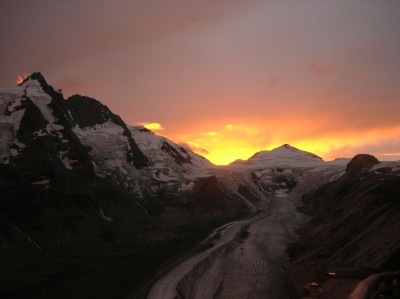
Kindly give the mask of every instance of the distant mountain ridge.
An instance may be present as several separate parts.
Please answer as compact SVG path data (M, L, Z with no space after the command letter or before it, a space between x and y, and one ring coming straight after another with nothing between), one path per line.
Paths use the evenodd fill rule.
M298 149L288 144L283 144L283 145L274 149L270 151L261 151L253 155L249 160L256 160L254 161L261 160L267 158L271 158L292 157L304 157L309 159L313 159L322 160L322 158L312 153Z
M259 165L272 167L277 166L292 166L303 167L308 166L319 165L325 163L320 157L312 153L306 151L300 150L288 144L285 144L281 146L269 151L261 151L255 154L247 160L237 160L229 165Z

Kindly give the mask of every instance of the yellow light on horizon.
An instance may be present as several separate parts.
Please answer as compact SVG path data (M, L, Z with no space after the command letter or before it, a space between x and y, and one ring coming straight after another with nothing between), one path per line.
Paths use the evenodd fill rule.
M211 131L210 132L200 133L203 135L212 136L213 137L219 134L217 133L219 132Z
M140 125L152 131L157 131L164 130L164 129L161 124L156 122L152 123L142 122L144 123L137 123Z
M280 121L276 124L272 122L268 123L256 122L235 123L225 122L225 124L208 125L206 130L199 130L196 132L186 133L178 142L187 144L194 152L203 156L216 165L227 165L238 159L245 160L262 150L271 150L284 144L288 144L300 150L306 151L316 155L327 161L331 161L338 158L350 158L363 151L363 147L367 146L383 144L386 142L392 142L392 136L397 136L400 131L400 126L383 129L373 129L362 131L349 129L345 131L335 132L330 132L327 134L315 134L311 132L302 133L302 129L307 128L309 124L305 119L304 126L300 126L302 121L297 121L296 125L289 123ZM397 150L392 153L383 151L380 155L388 157L393 156L398 157L400 154Z
M199 133L191 134L192 138L181 141L188 145L194 152L203 156L216 165L227 165L238 159L246 160L257 152L263 149L262 147L253 145L249 140L256 139L259 132L258 128L255 126L229 123L218 127L204 133Z
M255 151L252 149L244 149L230 148L229 148L217 151L213 151L207 154L202 153L198 153L203 156L209 160L216 165L228 165L233 162L239 159L244 160L246 160L253 155L254 155Z

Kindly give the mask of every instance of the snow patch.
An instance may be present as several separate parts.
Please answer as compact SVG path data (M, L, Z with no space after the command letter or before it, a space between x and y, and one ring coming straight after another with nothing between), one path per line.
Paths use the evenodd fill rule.
M18 109L21 105L22 101L21 98L23 91L21 88L15 88L11 89L5 88L0 88L0 159L0 163L4 164L8 164L10 156L15 156L19 154L19 149L24 147L15 137L19 129L21 120L25 112L25 109Z
M188 182L181 184L182 185L178 188L178 192L191 191L195 185L195 182L191 181L192 182Z

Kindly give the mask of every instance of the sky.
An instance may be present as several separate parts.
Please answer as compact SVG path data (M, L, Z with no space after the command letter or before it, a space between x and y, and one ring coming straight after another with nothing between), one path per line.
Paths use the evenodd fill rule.
M147 125L157 133L189 148L218 164L227 164L237 159L246 159L261 150L269 150L286 143L314 153L327 160L363 153L373 154L381 160L400 160L400 0L143 0L117 1L1 0L0 39L0 86L16 84L17 76L40 71L52 87L63 89L64 98L76 93L96 98L106 105L129 125Z

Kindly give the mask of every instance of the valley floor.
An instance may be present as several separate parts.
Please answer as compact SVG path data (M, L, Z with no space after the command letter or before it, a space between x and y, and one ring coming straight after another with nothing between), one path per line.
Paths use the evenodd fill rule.
M297 211L294 202L298 200L302 193L300 187L285 195L281 194L268 201L268 209L250 218L230 223L215 230L202 244L209 248L200 252L194 253L179 263L152 285L146 298L153 299L166 298L222 298L265 298L266 294L270 298L296 298L296 294L289 282L286 266L289 262L285 251L287 244L296 238L295 229L307 220L306 216Z

